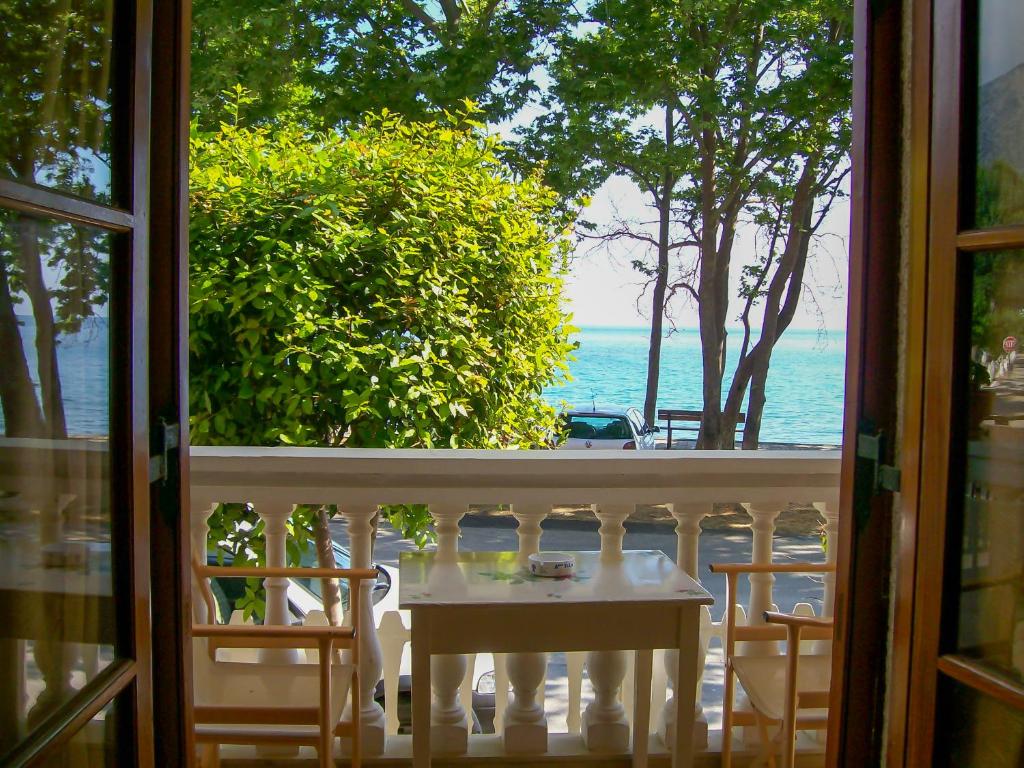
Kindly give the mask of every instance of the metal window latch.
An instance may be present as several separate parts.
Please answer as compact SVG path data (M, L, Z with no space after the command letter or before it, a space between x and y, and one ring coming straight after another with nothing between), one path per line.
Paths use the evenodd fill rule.
M873 493L877 495L880 491L899 492L901 484L901 473L897 467L881 463L885 452L885 433L880 432L859 432L857 438L857 457L871 462L873 478L872 487Z
M159 481L164 482L168 479L169 453L180 448L180 424L176 422L170 423L162 419L154 431L155 442L158 452L150 457L149 464L149 480L151 484Z

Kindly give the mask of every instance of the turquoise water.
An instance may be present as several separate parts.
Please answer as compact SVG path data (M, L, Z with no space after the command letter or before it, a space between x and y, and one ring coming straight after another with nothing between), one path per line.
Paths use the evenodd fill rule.
M785 333L773 352L760 439L768 441L840 444L842 430L845 364L845 333L791 330ZM553 405L564 401L573 407L589 408L592 404L642 407L645 395L648 343L648 331L643 328L582 328L578 338L580 345L570 366L573 381L565 385L548 389L544 394ZM685 329L670 335L663 343L658 405L664 408L700 409L702 405L700 341L696 329ZM730 351L723 391L727 392L741 339L741 330L730 333Z
M761 438L767 441L839 444L841 440L846 335L841 332L790 331L785 334L773 353ZM571 364L572 382L544 393L552 404L566 403L576 407L588 407L592 404L643 407L646 376L648 334L644 328L582 328L578 338L580 345ZM89 319L80 333L62 337L57 350L70 435L103 435L109 432L108 399L108 326L104 317ZM664 341L658 406L697 409L702 407L699 337L695 329L677 331ZM31 371L35 372L34 327L30 317L21 317L21 334ZM739 333L730 336L731 347L739 346ZM735 363L735 348L727 365L730 372ZM0 414L0 435L3 431L3 420Z

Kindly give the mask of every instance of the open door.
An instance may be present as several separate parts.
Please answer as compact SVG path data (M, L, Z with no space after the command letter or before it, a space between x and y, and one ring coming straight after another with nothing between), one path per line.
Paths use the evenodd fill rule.
M0 9L4 34L0 49L0 446L0 763L7 765L153 765L153 711L151 687L150 499L148 281L151 19L149 2L124 0L12 0Z
M904 412L906 462L915 472L904 485L901 567L905 569L897 592L893 685L906 699L893 707L890 764L997 768L1024 765L1024 360L1015 349L1024 328L1024 6L1015 0L933 0L927 12L918 11L917 37L930 41L931 56L918 58L917 84L931 85L919 116L926 116L928 132L919 137L930 149L922 168L925 197L910 201L921 212L920 248L912 253L908 314L908 357L923 360L923 367L912 374Z

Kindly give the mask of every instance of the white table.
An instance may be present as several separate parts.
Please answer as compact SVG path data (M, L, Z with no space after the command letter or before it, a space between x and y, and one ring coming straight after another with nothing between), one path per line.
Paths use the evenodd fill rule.
M625 551L622 562L602 563L598 552L576 552L576 574L572 579L555 580L529 576L513 552L463 552L446 561L430 551L400 554L400 607L411 612L413 726L414 768L430 766L431 654L445 654L636 650L633 765L646 766L650 713L652 650L678 648L680 661L676 690L683 692L682 703L696 690L701 607L714 602L710 594L659 551ZM681 703L677 708L673 765L678 768L692 764L694 708Z

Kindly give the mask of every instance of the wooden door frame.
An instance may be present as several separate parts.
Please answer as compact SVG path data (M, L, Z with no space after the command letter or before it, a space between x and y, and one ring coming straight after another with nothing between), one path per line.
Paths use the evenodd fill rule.
M151 629L149 491L149 335L145 320L149 302L148 257L149 242L151 49L153 36L152 0L115 0L114 46L130 46L128 54L113 66L114 114L111 140L116 152L123 147L129 162L115 164L114 200L110 205L77 197L62 190L17 180L0 179L0 206L47 219L99 228L114 235L111 250L110 331L110 416L112 445L125 450L110 452L110 482L113 562L115 612L127 621L118 623L115 650L124 654L96 676L92 686L73 697L37 727L7 759L11 765L33 765L55 755L83 727L113 701L135 735L134 744L117 744L132 753L119 755L144 768L152 766L153 721ZM130 350L130 366L126 369L116 350ZM124 515L124 500L130 500L131 515Z
M153 746L156 766L187 766L193 763L195 753L192 708L190 536L189 526L188 409L187 352L188 330L188 160L189 156L191 0L161 0L154 9L152 130L150 219L150 368L149 397L153 423L178 424L178 448L167 465L167 478L151 485L150 510L154 634L153 696L162 717L155 725ZM163 449L158 439L150 446L155 454Z
M857 457L858 433L879 430L890 438L897 433L899 334L900 219L902 192L902 3L895 0L854 0L853 176L846 363L847 367L835 607L835 630L827 753L827 766L880 765L883 747L885 664L889 616L888 593L891 564L892 496L874 491L874 465ZM881 458L891 463L891 452Z

